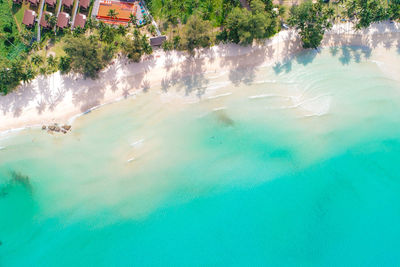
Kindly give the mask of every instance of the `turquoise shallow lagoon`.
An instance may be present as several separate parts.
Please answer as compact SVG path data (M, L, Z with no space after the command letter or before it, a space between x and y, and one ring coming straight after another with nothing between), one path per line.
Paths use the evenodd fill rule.
M182 81L169 88L151 88L147 93L105 106L79 118L73 123L73 131L66 135L50 135L37 128L0 135L0 266L396 266L400 264L400 80L389 70L400 62L400 54L396 51L385 51L391 62L377 62L375 52L358 46L301 53L286 63L222 73L207 73L189 82ZM182 97L184 90L192 91L192 95ZM194 94L205 90L199 101Z

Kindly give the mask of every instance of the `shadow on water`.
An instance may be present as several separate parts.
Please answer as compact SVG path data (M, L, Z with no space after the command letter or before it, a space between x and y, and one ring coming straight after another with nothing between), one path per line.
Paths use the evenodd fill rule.
M325 34L324 39L322 42L322 46L330 46L329 51L331 55L338 58L339 62L343 65L347 65L352 62L359 63L371 57L372 51L376 47L381 46L388 50L394 47L400 55L400 33L397 32L381 34L370 34L370 31L374 31L383 27L393 27L393 25L377 24L371 26L370 29L361 30L350 36L345 33L341 34ZM306 50L297 54L292 57L286 58L282 61L276 63L273 67L274 72L278 74L283 72L287 73L291 71L293 62L294 61L299 64L306 65L313 62L314 59L319 52L318 50ZM361 44L359 45L352 45L354 44Z
M215 111L216 118L218 121L219 122L225 126L229 127L230 126L234 126L234 120L232 120L224 110L217 110L219 111Z
M279 74L283 72L288 73L292 70L292 66L294 61L299 64L305 66L313 62L316 57L320 52L319 50L313 49L309 49L301 52L293 56L293 57L282 62L278 62L272 67L275 73L275 74Z
M364 46L344 46L340 47L331 47L329 50L330 54L334 57L338 57L339 60L342 65L347 65L351 63L353 61L356 63L360 63L363 59L365 60L370 58L371 56L372 50L370 47Z
M371 58L372 48L368 46L335 46L329 48L329 52L333 57L337 57L339 61L342 65L347 65L352 62L359 63L363 60ZM293 62L305 66L312 63L316 57L321 51L319 50L313 50L309 49L311 50L306 50L299 53L292 58L287 60L283 62L278 62L272 67L275 73L277 74L290 72L292 69ZM400 47L399 50L400 53Z
M15 171L11 171L10 174L11 178L9 180L4 186L0 187L0 199L3 197L7 196L12 190L18 188L18 187L22 188L31 195L33 191L33 188L30 182L30 180L29 176L24 175Z

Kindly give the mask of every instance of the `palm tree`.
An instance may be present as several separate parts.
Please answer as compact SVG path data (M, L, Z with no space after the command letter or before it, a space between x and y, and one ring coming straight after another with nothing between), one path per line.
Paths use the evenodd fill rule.
M146 24L148 23L148 15L147 14L143 14L143 23Z
M46 74L47 76L47 72L46 67L41 67L39 70L39 72L40 74L45 76Z
M31 61L32 63L37 66L43 63L43 59L40 55L36 54L34 54L33 56L32 54Z
M328 17L331 18L334 16L335 12L333 8L328 8L327 13Z
M49 26L52 28L57 24L57 17L54 16L50 14L46 14L45 17L45 19Z
M47 56L47 63L49 67L50 70L52 71L56 71L58 66L58 63L56 58L52 55L51 54L48 58Z
M154 25L150 25L148 28L149 32L154 36L156 35L156 30Z
M137 19L135 15L131 13L129 17L129 23L135 26L136 28L137 24Z
M97 24L96 20L94 20L90 18L89 18L86 23L87 27L90 29L96 28L97 26Z
M30 82L35 76L35 73L31 67L28 67L23 74L22 77L21 76L23 82L26 83Z
M39 47L39 43L36 41L34 41L31 46L31 48L35 51L37 51Z
M152 48L148 41L148 39L146 35L143 35L142 38L142 48L145 53L149 55L153 52Z
M122 35L123 37L125 35L127 30L126 29L123 25L119 25L117 29L118 34Z
M115 10L116 9L110 9L108 12L108 16L114 19L116 19L118 14Z

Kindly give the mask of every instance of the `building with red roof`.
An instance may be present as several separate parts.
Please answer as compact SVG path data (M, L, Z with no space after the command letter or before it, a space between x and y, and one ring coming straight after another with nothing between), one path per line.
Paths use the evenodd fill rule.
M98 12L96 17L102 20L107 23L128 23L130 20L130 16L132 15L136 16L136 12L137 8L135 4L133 3L127 2L113 1L107 0L104 0L100 1ZM115 11L117 15L115 17L111 17L110 18L109 13L110 9Z
M30 4L31 4L36 6L39 2L39 0L28 0Z
M32 27L35 23L36 16L36 12L32 10L26 9L28 10L25 10L23 19L22 23L28 27Z
M86 15L79 13L78 13L75 18L74 24L73 26L74 28L79 27L84 28L86 21Z
M91 0L80 0L79 2L79 6L85 9L87 9L89 7Z
M70 8L73 6L74 0L63 0L62 3L65 7Z
M56 0L45 0L46 4L52 7L54 7L56 3Z
M70 15L68 13L64 12L60 12L58 16L57 23L57 27L62 28L63 28L67 27L69 23Z
M45 28L51 27L50 26L47 21L46 19L46 15L52 15L52 13L47 11L45 11L42 15L40 22L40 25Z

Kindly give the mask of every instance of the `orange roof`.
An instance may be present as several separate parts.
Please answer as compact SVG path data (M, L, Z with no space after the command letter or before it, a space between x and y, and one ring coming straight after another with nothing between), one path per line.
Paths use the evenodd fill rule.
M110 20L118 22L128 22L130 18L130 14L136 15L136 5L132 3L113 1L101 1L100 4L97 16L97 18L101 19ZM117 14L116 18L115 19L108 16L108 13L112 8Z

